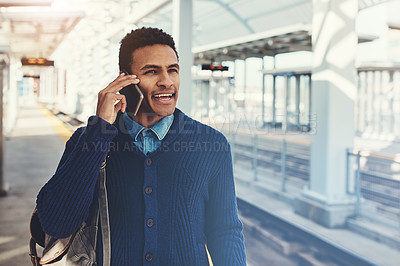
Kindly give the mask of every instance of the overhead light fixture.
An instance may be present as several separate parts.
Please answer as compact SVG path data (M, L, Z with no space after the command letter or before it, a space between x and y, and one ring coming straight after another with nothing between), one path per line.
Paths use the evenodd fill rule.
M54 66L54 61L48 60L44 58L22 58L21 60L22 66Z
M227 71L230 69L228 68L230 67L221 65L207 64L203 64L202 66L202 70L220 71Z

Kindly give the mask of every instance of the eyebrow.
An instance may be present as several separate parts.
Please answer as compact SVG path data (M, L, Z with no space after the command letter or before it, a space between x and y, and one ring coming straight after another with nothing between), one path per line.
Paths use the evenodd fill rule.
M157 65L154 65L151 64L143 66L140 70L155 69L160 69L161 67ZM168 68L178 68L179 70L179 64L172 64L167 67Z
M179 69L179 67L180 69L179 64L173 64L167 67L170 68L174 68L174 67Z

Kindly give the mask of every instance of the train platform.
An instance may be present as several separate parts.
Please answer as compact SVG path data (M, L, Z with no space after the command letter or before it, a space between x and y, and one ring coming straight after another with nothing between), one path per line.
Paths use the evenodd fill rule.
M60 135L65 139L68 135L68 131L63 124L48 111L43 108L38 108L36 104L20 107L18 119L14 128L10 135L6 137L5 142L4 180L8 185L8 195L0 198L0 265L9 266L16 266L31 265L29 254L29 241L30 237L29 226L30 217L35 207L36 196L40 189L44 184L53 174L57 165L64 148L64 141L57 132L65 132Z
M332 249L339 250L348 254L356 258L360 258L366 262L358 265L378 265L397 266L400 259L400 250L391 247L386 244L346 228L327 228L303 217L295 213L294 206L282 198L279 192L273 192L255 184L249 183L240 178L240 170L236 169L235 173L237 197L265 212L270 214L282 222L301 230L311 236L321 240L331 246ZM289 255L293 255L293 252L301 252L302 248L291 250L291 242L277 238L273 235L268 236L268 241L275 245L279 245L278 249L281 249ZM366 222L370 228L369 235L372 231L377 234L400 234L399 230L389 230L385 227L381 226L377 223ZM318 251L314 251L310 258L304 258L307 262L306 265L325 265L321 261L314 259ZM252 230L263 234L263 229L257 225L252 225ZM317 264L312 262L317 260ZM366 230L361 228L359 231ZM319 259L325 260L324 257ZM245 225L247 221L243 221Z
M5 140L5 147L4 179L9 186L8 195L0 198L0 225L0 265L14 266L30 265L29 252L29 222L31 214L35 206L35 199L39 190L43 185L53 174L63 151L65 142L73 131L46 109L35 104L31 104L20 108L17 122L12 132ZM294 213L292 206L276 197L245 182L245 174L241 174L241 170L236 172L238 176L236 184L238 197L281 219L339 248L366 259L376 265L397 265L400 260L400 251L345 229L329 229L318 225ZM393 156L396 150L391 146Z

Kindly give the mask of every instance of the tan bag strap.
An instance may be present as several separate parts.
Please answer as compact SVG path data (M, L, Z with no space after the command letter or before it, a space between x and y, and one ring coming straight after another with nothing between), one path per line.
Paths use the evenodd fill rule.
M101 228L102 232L103 252L103 266L111 266L111 243L109 223L109 217L107 196L106 185L106 170L105 168L107 155L100 168L99 177L99 184L98 207L98 211L100 215ZM31 231L31 237L29 245L30 249L30 254L29 254L33 266L40 266L40 258L37 254L37 250L36 245L38 244L44 247L44 243L42 243L36 239L32 236L33 234L32 230L41 230L40 234L45 234L42 229L37 228L40 224L37 215L36 208L32 215L30 223ZM68 245L69 246L72 241L72 238Z
M105 169L107 156L101 166L99 176L100 189L98 198L99 204L100 219L102 236L103 250L103 266L111 266L111 242L109 222L109 216L108 205L106 185L106 171Z
M30 253L29 255L31 259L33 266L39 266L40 257L37 256L36 243L36 242L31 236L30 243Z

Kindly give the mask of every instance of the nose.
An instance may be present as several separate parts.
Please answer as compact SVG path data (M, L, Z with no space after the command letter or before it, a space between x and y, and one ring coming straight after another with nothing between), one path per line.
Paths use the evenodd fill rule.
M170 74L166 71L162 71L162 73L160 73L159 78L157 82L157 86L161 87L170 88L173 84L173 82L169 75Z

